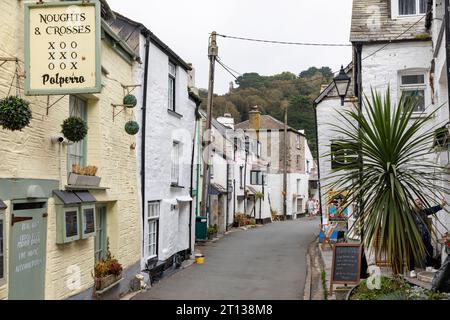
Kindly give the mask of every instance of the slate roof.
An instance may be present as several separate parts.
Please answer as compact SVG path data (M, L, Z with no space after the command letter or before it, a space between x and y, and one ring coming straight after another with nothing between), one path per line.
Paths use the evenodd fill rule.
M284 123L273 117L269 115L261 115L260 122L260 128L263 130L284 130ZM249 120L236 124L235 129L240 129L245 130L249 129ZM300 134L297 130L289 126L288 127L288 131L293 131Z
M424 40L422 36L426 34L431 37L426 27L429 23L429 15L418 23L414 25L422 16L417 16L409 18L395 19L391 19L391 0L353 0L352 17L350 42L383 42L394 41L415 40ZM432 7L432 1L429 0L429 12ZM402 35L400 35L413 25L415 26Z
M165 53L175 62L187 71L191 70L193 68L187 63L154 34L149 30L141 23L132 20L120 14L121 13L114 12L115 17L113 17L107 20L107 24L117 33L119 37L129 45L138 57L140 54L140 48L139 37L141 33L145 36L148 36L154 45L156 46Z

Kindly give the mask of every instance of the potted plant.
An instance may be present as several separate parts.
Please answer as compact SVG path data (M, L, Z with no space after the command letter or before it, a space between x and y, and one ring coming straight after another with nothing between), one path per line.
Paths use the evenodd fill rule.
M95 281L95 290L103 290L111 286L115 283L118 283L122 278L122 274L123 268L121 264L110 253L108 247L108 252L106 260L98 261L95 265L94 271Z
M87 134L88 130L88 128L86 122L82 119L78 117L70 117L65 120L61 126L63 135L70 141L73 142L78 142L84 139Z
M24 128L29 125L32 117L32 113L29 106L28 102L18 97L14 96L10 96L0 101L0 125L5 129L13 131L20 131Z
M98 169L96 166L88 166L83 168L76 164L72 165L72 172L69 173L68 182L69 185L85 186L90 187L98 187L100 184L101 178L96 176Z
M123 100L123 104L128 108L134 108L137 104L137 99L134 95L130 94L129 94L125 96Z
M140 128L138 123L135 121L128 121L125 125L125 131L130 135L136 135L139 131Z
M209 226L207 231L208 239L208 240L212 240L214 237L214 231L215 231L213 226Z

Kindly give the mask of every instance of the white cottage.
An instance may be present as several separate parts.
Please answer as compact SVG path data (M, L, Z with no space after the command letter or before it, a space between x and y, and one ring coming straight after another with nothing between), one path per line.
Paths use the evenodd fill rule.
M138 159L138 182L141 193L142 224L143 232L141 266L143 270L159 273L178 265L190 256L194 246L193 207L191 193L193 186L193 147L196 131L196 119L198 100L188 87L193 85L192 67L183 60L143 25L118 14L116 19L110 22L111 26L144 60L135 70L136 83L142 83L142 87L136 89L136 94L144 108L136 113L136 118L141 127L136 148Z

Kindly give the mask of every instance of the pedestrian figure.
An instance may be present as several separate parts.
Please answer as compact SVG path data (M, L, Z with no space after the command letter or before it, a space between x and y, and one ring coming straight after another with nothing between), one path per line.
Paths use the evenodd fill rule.
M431 235L430 228L426 222L429 216L433 215L437 213L443 209L446 204L445 198L442 200L440 205L429 208L424 209L423 202L419 199L415 199L415 207L412 213L414 218L415 223L421 236L423 243L426 249L426 259L425 264L427 272L432 270L433 247L431 241ZM415 278L417 275L415 271L416 262L413 254L411 250L410 255L410 277ZM423 264L423 262L420 263Z
M315 203L311 196L307 202L307 211L308 215L310 218L313 217L315 208Z

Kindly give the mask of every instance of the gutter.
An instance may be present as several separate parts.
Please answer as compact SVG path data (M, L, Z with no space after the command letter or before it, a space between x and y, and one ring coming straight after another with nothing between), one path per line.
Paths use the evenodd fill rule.
M148 74L149 62L150 40L147 36L146 38L145 49L145 63L143 91L142 119L141 138L141 186L142 208L142 225L143 235L142 239L143 255L145 254L145 217L146 208L145 203L146 199L145 194L145 189L146 171L145 167L146 161L145 162L146 148L146 120L147 98Z

